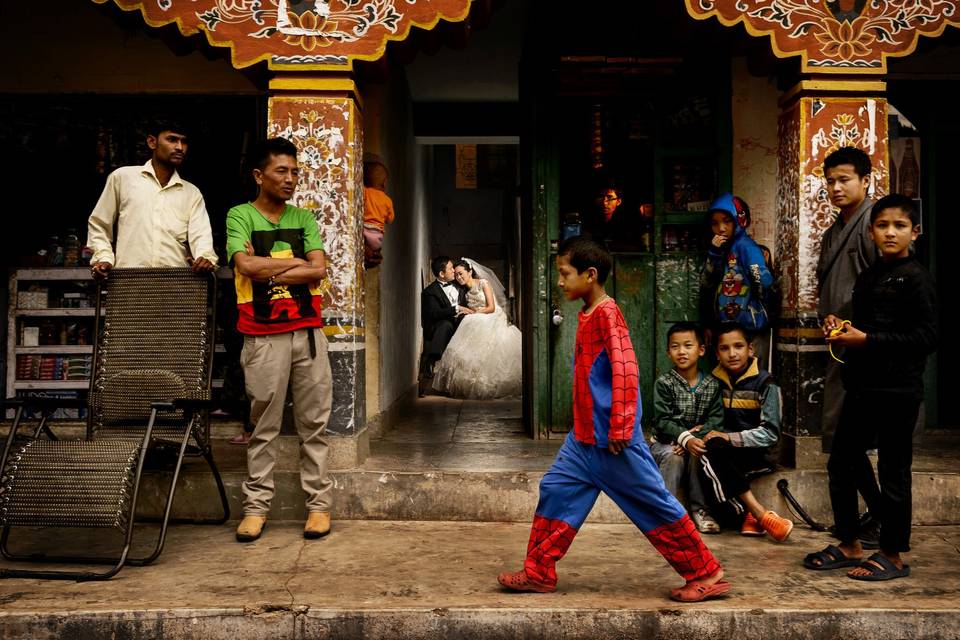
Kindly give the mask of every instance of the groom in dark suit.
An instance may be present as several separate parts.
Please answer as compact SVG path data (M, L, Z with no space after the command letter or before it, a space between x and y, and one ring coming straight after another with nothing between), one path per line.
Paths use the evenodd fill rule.
M421 324L423 332L423 351L420 359L418 381L418 395L423 398L428 381L433 377L434 364L439 360L459 325L463 315L473 313L466 305L466 290L455 281L452 260L447 256L437 256L431 262L431 270L436 279L421 291Z

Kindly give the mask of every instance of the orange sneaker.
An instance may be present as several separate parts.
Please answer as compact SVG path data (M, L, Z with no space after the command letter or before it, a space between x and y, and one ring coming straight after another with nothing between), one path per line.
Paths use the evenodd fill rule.
M792 531L794 524L791 520L782 517L772 511L767 511L763 516L760 523L763 528L772 538L778 542L782 542L786 540Z
M498 575L498 582L505 588L515 591L529 591L541 593L546 593L556 591L556 586L542 583L532 579L523 571L518 572L503 572Z
M740 534L746 536L764 536L765 533L764 529L752 514L748 512L743 522Z

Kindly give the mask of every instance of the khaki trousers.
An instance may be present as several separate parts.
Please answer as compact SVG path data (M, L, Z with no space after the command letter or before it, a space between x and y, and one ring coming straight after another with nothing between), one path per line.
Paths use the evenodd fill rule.
M329 512L332 484L327 471L328 446L323 436L331 414L332 398L331 372L326 339L322 329L302 329L293 332L262 336L245 336L241 359L246 381L246 390L251 402L250 420L255 427L247 449L248 479L243 483L244 515L267 516L275 489L273 471L277 456L276 439L280 432L288 384L292 392L294 418L300 441L300 463L301 485L307 496L306 507L309 512ZM315 332L316 356L310 357L309 331Z

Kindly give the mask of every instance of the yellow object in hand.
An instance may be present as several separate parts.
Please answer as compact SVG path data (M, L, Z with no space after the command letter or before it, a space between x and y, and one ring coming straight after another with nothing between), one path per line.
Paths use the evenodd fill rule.
M844 332L847 326L852 326L851 321L847 320L843 320L838 328L833 329L829 333L829 337L834 337ZM837 357L834 353L832 349L832 343L827 347L832 358L841 364L845 364L845 362Z

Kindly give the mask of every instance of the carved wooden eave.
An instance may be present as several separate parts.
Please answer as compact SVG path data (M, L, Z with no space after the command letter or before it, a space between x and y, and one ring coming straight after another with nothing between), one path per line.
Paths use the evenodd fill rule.
M731 26L741 23L752 36L768 36L777 57L801 56L803 73L868 74L886 74L886 59L891 56L906 56L914 51L920 36L937 37L949 26L960 27L960 0L685 0L688 13L696 19L716 18L724 25Z
M231 48L231 63L240 69L265 60L270 69L290 71L349 71L355 60L373 61L383 56L388 42L406 39L412 28L432 29L442 20L456 22L464 20L469 14L472 0L92 0L99 4L113 2L125 11L139 10L148 26L159 27L175 23L183 35L188 36L203 32L211 45Z

